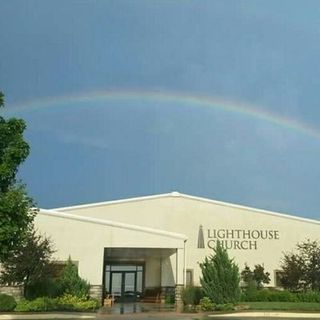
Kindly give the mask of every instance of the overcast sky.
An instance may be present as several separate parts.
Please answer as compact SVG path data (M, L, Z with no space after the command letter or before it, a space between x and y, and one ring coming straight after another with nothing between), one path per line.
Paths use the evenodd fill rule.
M39 206L47 208L177 191L188 194L280 212L319 219L320 213L319 181L320 129L319 89L320 61L320 1L205 0L183 1L150 0L80 1L0 0L0 90L5 93L6 107L5 116L17 116L25 118L28 126L26 137L31 146L31 154L21 169L20 176Z

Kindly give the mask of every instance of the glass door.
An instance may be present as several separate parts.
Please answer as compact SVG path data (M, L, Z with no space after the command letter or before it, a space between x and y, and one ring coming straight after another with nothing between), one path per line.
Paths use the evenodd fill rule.
M123 272L123 285L122 296L122 300L127 302L136 300L136 272Z
M139 265L119 265L115 264L113 265L106 265L105 284L106 294L112 294L115 298L117 302L133 302L140 298L143 288L143 266Z
M113 296L117 299L121 298L122 294L122 272L112 272L111 275L111 289L110 291Z

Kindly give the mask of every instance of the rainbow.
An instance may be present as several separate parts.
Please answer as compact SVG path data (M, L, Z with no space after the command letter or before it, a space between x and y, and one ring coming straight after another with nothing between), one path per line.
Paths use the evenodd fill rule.
M131 101L171 103L192 107L202 107L213 108L228 113L238 114L257 119L263 120L281 127L305 134L320 140L320 131L319 129L301 121L292 118L284 117L278 114L268 111L264 108L249 104L230 101L230 100L207 96L189 95L184 93L180 93L167 91L150 91L128 90L113 90L111 91L94 91L86 93L65 95L64 96L52 97L42 99L26 101L26 102L8 106L7 111L16 112L36 110L40 110L44 108L54 108L70 106L74 106L78 103L92 102L125 101Z

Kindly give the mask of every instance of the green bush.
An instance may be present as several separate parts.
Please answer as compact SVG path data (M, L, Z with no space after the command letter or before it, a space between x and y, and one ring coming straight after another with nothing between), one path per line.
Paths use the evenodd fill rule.
M165 296L165 303L168 304L174 304L175 302L175 293L167 293Z
M268 302L266 301L275 302L295 302L299 301L297 295L288 291L278 291L266 289L262 289L264 290L260 290L252 291L254 290L246 291L244 292L242 296L242 301L261 302Z
M15 311L20 312L33 312L50 311L59 310L56 299L52 298L44 297L40 297L33 300L27 300L25 299L18 301Z
M198 305L203 297L203 292L201 288L199 287L191 286L187 286L182 292L182 300L185 306L186 305Z
M26 299L31 300L35 299L39 297L56 297L62 294L61 289L59 282L55 279L48 277L46 277L29 285L26 291Z
M15 311L20 312L32 312L55 311L93 311L100 307L98 300L92 299L80 298L75 296L69 295L64 295L64 296L56 298L41 297L30 301L24 299L18 302Z
M298 302L313 302L320 303L320 292L318 291L309 291L307 292L302 293L298 293L296 294Z
M56 298L57 302L60 309L58 310L73 311L92 311L96 310L100 306L99 302L95 299L88 299L70 295L66 294L66 295Z
M69 258L65 267L61 275L58 280L58 283L60 294L66 294L75 296L80 297L87 297L89 293L90 284L79 276L77 267L72 261L70 257Z
M0 312L14 311L12 310L14 310L16 306L16 302L14 298L12 296L4 294L0 294Z
M320 303L320 291L312 291L296 293L293 293L287 290L281 291L269 289L264 289L262 290L246 290L242 293L241 297L241 301L260 302L311 302Z
M234 305L232 303L228 303L226 304L217 304L214 306L214 310L217 311L230 311L234 310Z
M200 309L203 311L213 311L215 308L215 304L210 300L211 299L207 297L203 297L200 301Z

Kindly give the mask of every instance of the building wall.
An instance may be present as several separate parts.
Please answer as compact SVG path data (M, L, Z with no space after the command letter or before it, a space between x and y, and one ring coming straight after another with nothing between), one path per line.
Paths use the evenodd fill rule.
M270 272L272 279L271 286L275 285L274 280L274 271L280 268L280 262L283 252L292 250L296 243L310 239L319 239L320 223L307 220L265 212L260 210L200 199L172 194L174 195L140 200L106 204L95 206L82 207L67 209L63 209L64 212L103 219L111 220L185 234L188 238L186 245L186 268L194 270L195 285L199 283L200 270L199 265L207 255L212 254L212 249L208 247L213 241L218 239L222 241L229 240L228 245L232 245L232 249L228 250L229 254L234 257L240 268L244 268L245 262L250 266L257 264L264 264L266 271ZM203 225L203 238L205 248L198 248L199 226ZM269 239L253 239L261 231L263 236L267 234ZM227 229L229 233L229 238L223 236L223 232L227 233ZM251 232L251 239L248 239L248 232ZM231 240L231 230L235 231ZM170 263L175 264L173 256Z
M161 259L159 258L151 258L146 260L145 269L146 274L145 275L145 286L146 288L159 287L161 286ZM174 285L174 284L175 283L171 284Z
M101 285L102 281L104 252L104 248L116 247L121 248L183 248L184 244L182 239L174 239L166 236L154 234L147 232L129 230L125 228L113 227L92 223L84 222L40 214L38 214L35 220L36 228L42 233L50 237L53 241L56 251L54 254L54 258L59 261L67 260L70 254L73 261L78 261L79 275L88 281L93 285ZM157 276L160 264L150 259L146 262L150 267L150 272L154 271ZM159 283L159 279L154 278L149 280L150 284Z

